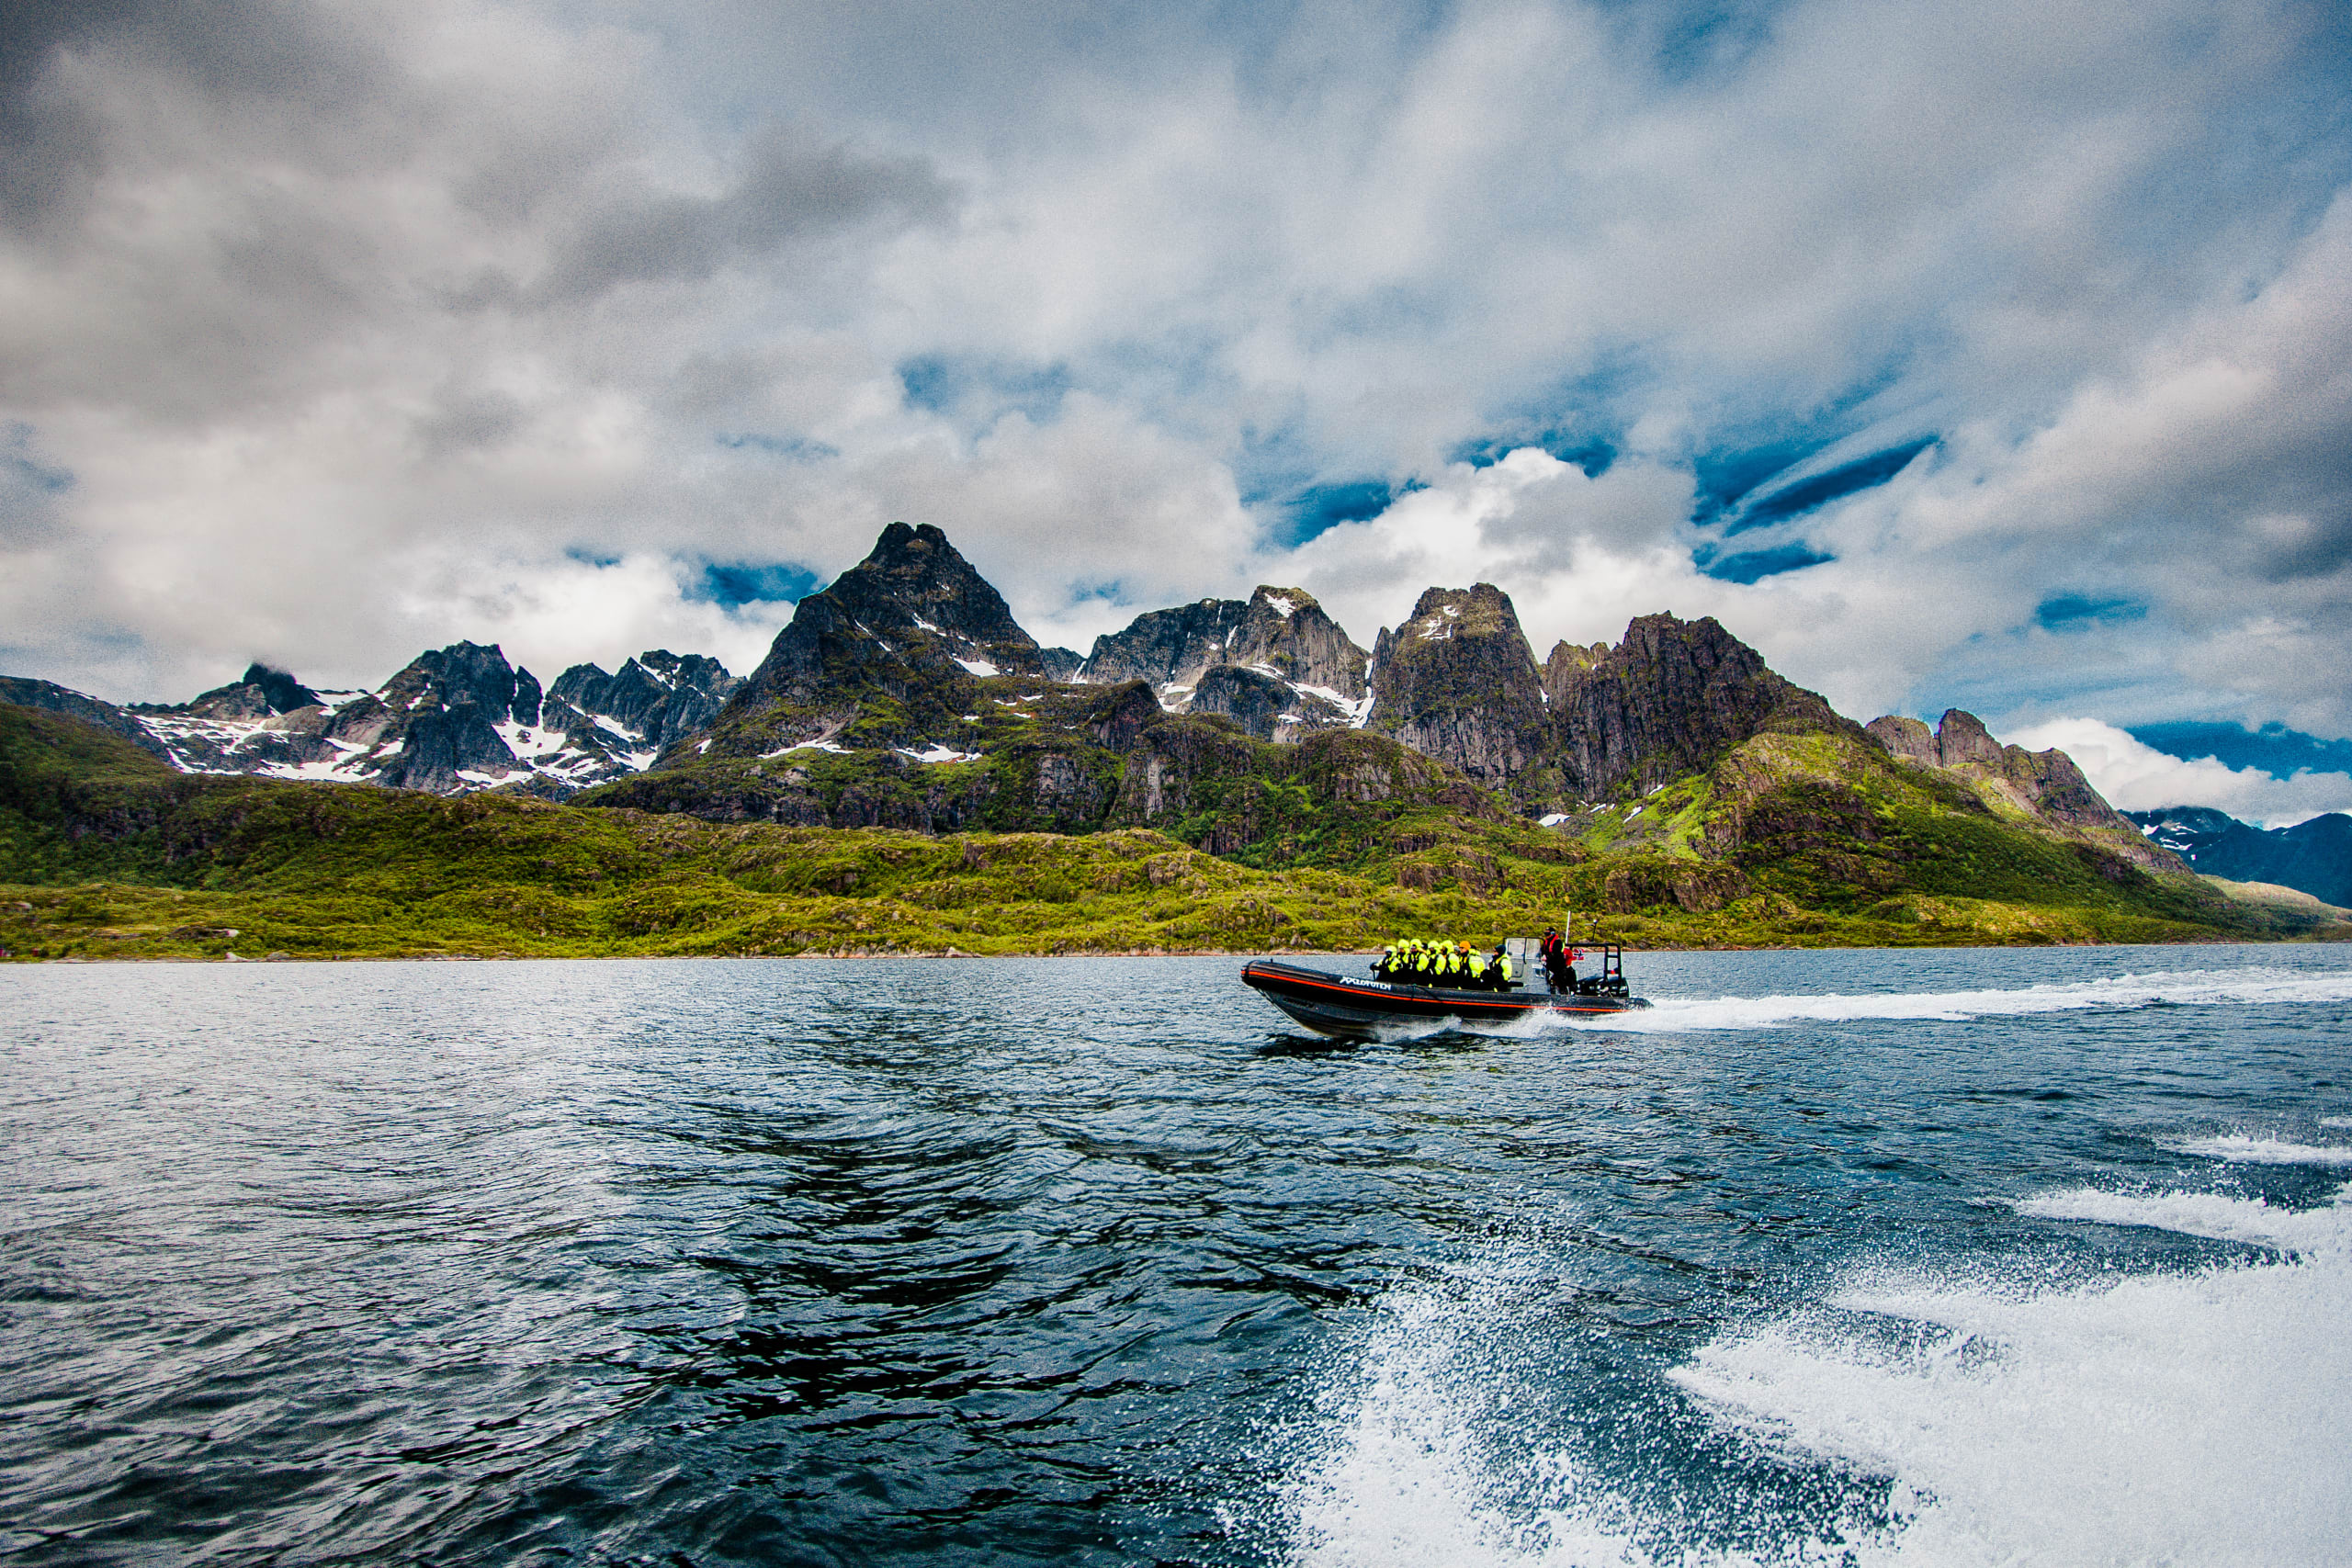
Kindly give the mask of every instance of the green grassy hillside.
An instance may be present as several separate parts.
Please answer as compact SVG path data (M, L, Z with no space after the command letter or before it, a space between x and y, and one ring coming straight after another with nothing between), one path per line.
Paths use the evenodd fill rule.
M1316 746L1269 749L1206 721L1186 721L1158 747L1187 793L1151 827L1112 825L1080 834L729 823L618 807L591 809L494 795L453 798L359 786L177 774L119 739L55 716L0 705L0 946L17 957L514 955L1339 950L1419 931L1479 941L1538 930L1573 904L1581 933L1651 945L2137 941L2341 932L2324 912L2234 902L2195 878L2154 878L1937 795L1938 784L1845 758L1777 754L1808 738L1763 737L1711 773L1560 831L1528 823L1442 770L1398 779L1393 749L1343 733ZM791 787L853 790L871 761L825 758ZM1115 779L1088 772L1080 785L1131 791L1134 757Z

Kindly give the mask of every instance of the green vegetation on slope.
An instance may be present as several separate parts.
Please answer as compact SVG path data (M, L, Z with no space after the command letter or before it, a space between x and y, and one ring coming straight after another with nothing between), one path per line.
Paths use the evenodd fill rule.
M2313 932L2331 916L2233 903L2194 879L2154 879L1967 812L1899 773L1864 774L1849 799L1770 753L1743 750L1736 780L1724 770L1582 841L1512 817L1438 769L1398 788L1396 751L1346 734L1314 747L1275 748L1282 772L1255 768L1261 745L1208 721L1186 720L1160 747L1168 761L1198 748L1180 802L1163 798L1159 828L1117 827L1084 834L826 828L568 807L497 795L453 798L359 786L177 774L119 739L58 716L0 705L0 946L18 956L510 955L1328 950L1367 947L1408 931L1481 941L1538 930L1572 904L1581 935L1647 945L2131 941ZM800 783L818 791L854 789L874 762L816 754ZM1118 781L1084 770L1083 787L1136 789L1133 761ZM954 765L922 778L956 789ZM1200 846L1222 835L1234 845L1223 858Z

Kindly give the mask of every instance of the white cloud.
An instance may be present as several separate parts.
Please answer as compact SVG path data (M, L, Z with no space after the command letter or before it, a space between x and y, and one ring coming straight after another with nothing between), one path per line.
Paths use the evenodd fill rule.
M1730 606L1741 591L1701 577L1673 534L1692 503L1689 473L1638 459L1617 463L1599 479L1532 446L1483 468L1453 464L1430 487L1401 496L1376 518L1331 527L1294 553L1287 563L1268 562L1262 574L1280 572L1283 564L1367 646L1373 626L1402 624L1421 587L1491 581L1510 593L1539 661L1561 637L1580 643L1618 637L1630 616L1675 605L1690 615Z
M2233 705L2325 734L2352 734L2352 400L2345 40L2326 10L2270 0L2160 0L2120 10L2063 0L1794 0L1756 21L1563 0L1304 7L718 4L685 21L620 0L187 7L133 3L48 12L0 74L0 427L66 489L0 499L0 661L121 697L176 696L258 654L326 679L379 675L431 639L509 637L538 665L615 657L631 637L745 647L752 622L689 598L698 561L792 562L828 578L895 517L943 525L1042 637L1079 646L1138 611L1264 581L1302 581L1365 642L1430 583L1492 580L1514 595L1535 644L1615 637L1636 613L1711 614L1857 716L1961 687L1984 711L2086 712L2131 722ZM1944 436L1915 473L1731 547L1808 542L1836 560L1740 586L1691 565L1700 458L1877 427ZM1290 553L1257 491L1366 477L1428 487ZM1531 448L1482 469L1448 461L1465 441L1604 436L1619 456L1598 479ZM2130 600L2145 613L2059 640L2031 621L2058 593ZM904 398L899 367L930 355L974 389L935 408Z
M2036 751L2055 747L2068 752L2099 793L2120 810L2151 810L2177 806L2208 806L2251 823L2273 827L2289 826L2326 812L2352 810L2352 774L2300 771L2283 780L2261 770L2232 768L2212 756L2188 761L2155 750L2124 731L2095 719L2060 718L2032 726L2011 736L2012 742Z

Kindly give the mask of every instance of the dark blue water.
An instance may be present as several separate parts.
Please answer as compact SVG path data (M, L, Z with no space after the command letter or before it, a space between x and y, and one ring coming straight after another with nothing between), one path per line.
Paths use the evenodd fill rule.
M21 1562L2335 1562L2352 1533L2352 953L2207 947L2022 953L1635 955L1634 979L1663 1005L1623 1029L1340 1046L1298 1035L1216 960L1102 960L46 967L0 970L0 1557Z

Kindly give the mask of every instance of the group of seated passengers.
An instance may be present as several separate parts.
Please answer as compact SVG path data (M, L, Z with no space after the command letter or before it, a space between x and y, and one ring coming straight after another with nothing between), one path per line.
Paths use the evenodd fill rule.
M1490 955L1482 955L1474 946L1447 941L1407 940L1386 947L1372 965L1374 976L1391 982L1437 987L1496 990L1513 989L1517 976L1505 948L1498 944Z

